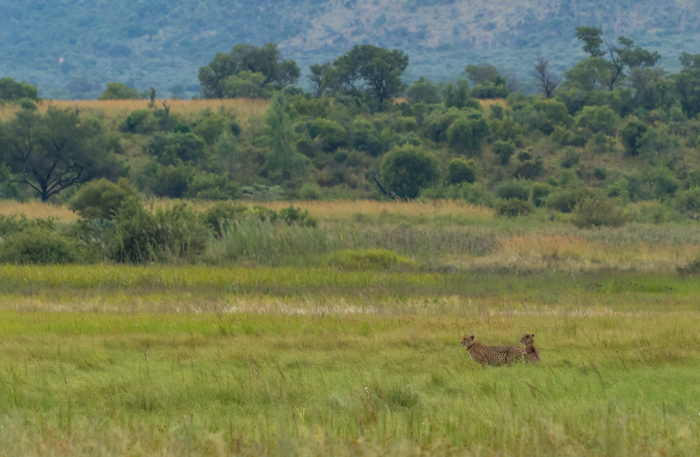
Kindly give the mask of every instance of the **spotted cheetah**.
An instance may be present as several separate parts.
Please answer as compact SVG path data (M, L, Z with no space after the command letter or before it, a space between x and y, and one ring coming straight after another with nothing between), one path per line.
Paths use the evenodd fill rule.
M481 364L484 369L487 365L494 366L506 365L510 366L516 361L522 360L525 352L522 348L515 346L487 346L475 341L475 336L471 334L467 334L462 338L461 345L465 346L471 357L474 361Z
M521 337L520 342L526 346L525 353L525 360L529 363L536 364L540 364L540 358L538 349L534 346L534 334L523 334Z

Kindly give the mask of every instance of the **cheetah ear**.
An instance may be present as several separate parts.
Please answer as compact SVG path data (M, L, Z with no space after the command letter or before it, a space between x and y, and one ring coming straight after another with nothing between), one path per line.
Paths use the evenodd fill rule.
M534 332L531 336L534 338L535 336Z
M470 340L473 341L474 341L475 337L474 335L471 335Z

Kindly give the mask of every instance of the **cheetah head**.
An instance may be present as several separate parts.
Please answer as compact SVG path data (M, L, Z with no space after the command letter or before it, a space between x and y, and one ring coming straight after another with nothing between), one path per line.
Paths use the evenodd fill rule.
M534 334L526 334L522 334L522 335L520 339L520 343L527 346L534 344Z
M475 336L472 334L465 334L462 339L460 344L465 347L467 347L472 344L475 340Z

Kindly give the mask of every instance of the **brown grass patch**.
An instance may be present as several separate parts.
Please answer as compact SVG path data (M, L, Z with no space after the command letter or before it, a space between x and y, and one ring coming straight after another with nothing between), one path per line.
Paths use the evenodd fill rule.
M39 218L44 219L49 218L53 218L61 222L70 222L78 219L78 216L66 206L40 202L21 202L10 200L0 201L0 215L7 216L19 216L24 215L29 219Z

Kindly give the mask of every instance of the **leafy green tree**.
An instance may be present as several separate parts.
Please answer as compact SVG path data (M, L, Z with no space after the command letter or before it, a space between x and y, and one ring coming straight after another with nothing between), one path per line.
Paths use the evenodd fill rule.
M327 62L323 64L315 64L310 66L309 69L311 74L308 77L311 84L311 92L317 99L323 96L329 88L330 81L329 80L329 71L331 68L331 62Z
M120 178L117 183L112 182L102 177L101 179L92 181L83 186L71 200L69 205L71 209L87 219L111 219L115 217L122 203L128 198L137 195L136 190L131 186L126 178Z
M621 135L623 144L628 155L634 156L638 155L642 146L641 140L648 129L646 125L638 121L632 120L622 129Z
M269 170L278 171L282 180L289 180L292 176L300 175L305 172L308 161L306 157L298 153L296 149L296 142L297 136L294 130L289 112L290 110L286 97L282 94L276 94L272 99L265 121L266 127L266 135L265 139L268 147L267 166Z
M384 106L387 101L397 96L404 88L401 77L408 65L409 59L403 52L396 50L390 51L386 49L369 45L356 45L352 50L335 60L329 75L331 85L337 90L344 91L355 94L365 94L375 100L380 107Z
M456 158L451 160L448 167L448 182L451 184L459 184L463 182L473 183L476 179L476 174L477 168L473 159L467 160L460 158Z
M205 98L224 98L226 94L226 83L229 78L236 76L250 82L251 78L250 74L260 74L264 76L261 86L280 88L296 83L300 74L300 70L294 61L284 60L275 43L268 43L261 47L245 44L235 45L229 54L217 53L213 60L206 66L199 69L199 78L202 89L202 93ZM239 75L243 72L250 72L242 77Z
M395 148L387 153L381 165L381 175L387 188L401 198L413 199L418 196L421 189L428 187L436 181L439 175L437 158L431 153L427 153L420 147L409 145Z
M586 26L576 27L576 34L578 39L584 42L583 51L591 55L591 57L600 57L605 54L601 47L603 43L602 35L602 31L598 28Z
M463 79L459 79L454 83L448 83L442 87L442 91L444 98L444 103L447 108L472 108L479 109L480 105L478 101L471 97L471 93L468 81Z
M594 133L602 132L608 135L613 135L620 120L618 115L613 110L607 106L585 106L575 118L578 127L587 129Z
M0 101L17 101L24 99L38 100L38 91L35 86L24 82L19 82L12 78L6 77L0 79Z
M446 135L448 143L452 149L456 152L473 156L478 155L481 151L483 145L490 134L488 123L483 117L479 117L471 118L467 117L456 120L447 130Z
M501 74L495 66L487 63L482 65L468 65L463 72L463 76L465 76L476 86L488 83L494 83L497 78L501 77Z
M502 165L506 165L510 160L516 149L515 144L511 141L506 141L498 140L493 143L493 151L496 156L498 156Z
M105 138L101 132L101 125L96 119L82 117L75 110L50 107L44 115L36 111L24 110L18 111L14 119L4 125L0 134L0 162L7 164L14 176L13 182L26 184L44 201L72 186L79 185L96 178L105 177L115 180L121 170L114 153L104 146Z
M194 164L200 162L205 156L205 142L196 135L190 132L186 133L169 132L165 133L160 132L155 134L149 143L148 150L151 155L157 158L158 162L165 165L175 165L178 160L187 164Z
M413 104L417 103L436 104L441 102L441 92L439 87L428 81L424 77L420 77L419 80L414 83L407 89L406 93L409 103Z
M693 55L684 52L679 59L683 67L680 73L674 76L676 94L680 102L686 116L693 119L700 111L700 54Z
M142 98L138 90L120 82L111 82L106 84L106 88L102 94L100 95L99 100L117 100L138 99Z
M321 137L325 150L331 152L347 144L347 132L343 126L336 122L328 119L317 119L310 124L309 128L309 132L312 138Z
M261 98L265 99L271 97L271 90L269 86L265 84L266 77L261 73L254 73L246 70L227 78L224 83L224 98Z

